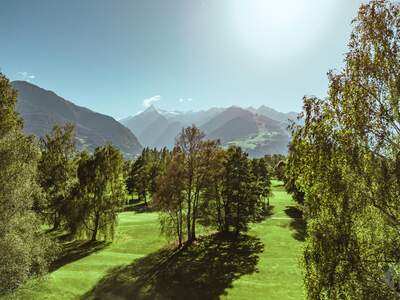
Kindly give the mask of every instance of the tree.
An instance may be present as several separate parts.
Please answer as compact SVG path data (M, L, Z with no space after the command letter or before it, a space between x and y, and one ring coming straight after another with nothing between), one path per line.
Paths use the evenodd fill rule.
M168 152L166 148L159 151L155 148L149 151L147 156L145 160L146 162L146 169L148 176L148 191L152 198L157 191L157 183L158 177L165 171L166 157Z
M74 125L70 124L62 126L55 125L51 133L46 135L45 138L41 139L42 153L38 168L39 172L39 182L45 193L47 200L44 214L48 215L48 219L53 226L54 229L58 229L63 219L66 220L68 201L71 201L71 190L76 181L76 165L74 159L76 153L74 137Z
M227 232L233 227L237 236L242 231L247 231L249 223L255 219L260 198L260 191L257 187L251 171L251 166L246 153L239 147L233 146L227 150L227 155L225 163L225 170L223 191L222 193L225 200L224 213L225 217L224 224L224 231Z
M141 154L130 166L126 182L128 191L131 194L135 192L138 194L139 200L143 200L146 206L148 205L147 200L147 194L150 194L151 198L156 193L157 187L157 182L158 176L162 174L165 170L166 159L168 155L168 152L165 148L160 151L156 149L144 148Z
M0 74L0 186L0 295L10 291L18 287L32 276L38 276L46 272L48 266L54 256L56 247L42 232L37 214L32 210L34 198L41 198L41 192L36 179L37 164L40 153L32 137L25 137L22 132L22 122L15 110L16 98L16 93L12 88L10 83L4 75Z
M4 74L0 73L0 101L1 99L0 108L0 137L3 137L12 130L22 128L22 120L19 115L15 108L17 99L17 93L12 87L9 81Z
M180 247L186 234L187 242L191 243L196 237L196 224L200 223L204 226L211 226L222 232L229 232L234 229L236 236L241 232L247 230L249 223L258 219L263 208L263 196L269 196L270 182L265 162L262 158L252 163L240 147L230 147L226 152L221 146L219 141L203 140L204 135L198 128L193 126L183 129L178 138L170 160L167 161L165 173L158 177L157 191L155 195L155 205L161 212L161 219L162 232L169 236L177 236Z
M362 5L355 20L343 71L338 73L330 72L328 97L324 100L305 96L303 114L305 122L304 126L293 126L288 165L296 189L305 193L303 210L307 225L308 236L304 253L305 283L308 299L396 299L400 297L400 258L398 254L400 247L400 211L398 203L400 192L400 143L399 139L400 127L399 103L400 99L400 33L400 4L377 0Z
M189 243L196 239L196 224L198 209L200 198L200 192L202 188L202 183L203 175L200 171L201 151L202 151L204 135L196 126L192 125L191 127L183 128L180 134L177 138L176 145L182 153L184 158L183 165L184 163L184 175L182 179L185 185L186 209L186 222L188 238Z
M117 220L117 213L122 205L125 198L125 185L123 175L123 165L124 163L122 155L119 150L109 145L96 148L94 155L83 155L79 161L78 172L80 195L82 202L80 212L82 223L87 232L91 234L91 240L95 241L99 233L103 235L106 239L110 237L114 238L115 227Z
M280 160L275 166L274 169L274 173L277 179L281 181L284 181L285 179L285 170L286 164L284 160Z
M192 126L183 129L177 140L171 159L167 161L166 167L166 171L161 173L158 180L156 196L156 207L160 209L164 213L161 226L170 228L176 226L180 229L178 234L179 244L182 244L183 233L186 233L188 244L196 239L196 225L199 221L206 223L209 216L206 211L208 201L212 202L209 197L210 185L212 185L211 178L218 178L216 174L220 169L215 168L222 166L215 161L219 159L221 149L218 141L203 141L204 135L196 126ZM184 225L186 226L185 231L180 227Z
M146 169L145 160L142 154L133 162L129 175L128 181L128 191L132 193L136 192L140 201L144 201L144 202L147 207L147 194L149 183L149 177Z
M203 165L206 172L204 178L204 188L202 192L203 200L200 205L199 210L200 223L204 226L210 226L214 227L220 232L224 231L225 209L225 199L222 194L225 174L226 174L225 169L226 151L220 147L220 143L210 142L209 152L208 150L202 155L209 159Z
M183 179L184 173L184 158L183 154L179 148L175 148L172 153L170 162L169 161L164 175L159 177L157 184L158 188L154 198L154 206L159 209L161 213L160 217L162 233L169 237L175 236L178 238L179 248L183 244L185 232L187 234L185 230L185 219L184 215L185 203L185 197L184 192L185 188Z
M131 181L132 179L130 175L132 166L133 164L133 160L128 160L130 159L126 160L125 159L123 170L123 175L125 179L125 184L126 190L128 195L132 197L131 199L133 200L133 195L134 191L133 186L134 188L134 183Z
M276 169L276 167L280 161L285 161L286 159L286 157L284 155L280 154L274 154L270 155L265 155L264 158L266 164L267 164L268 173L279 179L281 174L277 174L276 171L281 171L278 169Z
M261 159L254 159L251 161L252 167L252 173L254 177L255 183L259 190L260 194L263 198L263 199L267 199L267 206L269 206L269 197L271 194L271 186L270 173L269 173L267 164L264 158L259 158ZM266 210L265 205L263 205L263 209ZM265 203L264 201L263 204Z
M296 151L295 143L292 143L289 147L289 153L286 165L285 166L285 172L284 176L285 186L286 191L292 195L294 200L300 205L304 205L304 197L305 195L301 188L297 182L301 174L302 170L297 167L295 161L301 157L297 156L302 154ZM295 128L296 124L292 124L293 128Z

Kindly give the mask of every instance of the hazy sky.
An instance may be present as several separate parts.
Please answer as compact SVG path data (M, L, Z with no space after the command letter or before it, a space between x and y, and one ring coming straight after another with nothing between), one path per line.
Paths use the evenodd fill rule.
M153 102L160 108L172 110L204 109L213 106L258 106L263 104L282 111L296 111L300 109L303 94L325 96L327 84L326 72L330 69L341 67L351 29L350 22L356 14L361 1L357 0L139 0L0 0L0 70L13 80L24 79L55 92L79 105L119 118L134 114Z

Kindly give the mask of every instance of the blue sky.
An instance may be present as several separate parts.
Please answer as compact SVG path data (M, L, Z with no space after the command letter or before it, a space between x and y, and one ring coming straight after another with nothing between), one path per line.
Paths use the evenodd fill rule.
M284 112L300 110L304 94L324 96L327 88L326 72L341 67L351 29L350 23L356 14L361 1L357 0L145 0L67 0L0 0L0 70L13 80L24 79L55 92L79 105L119 118L134 114L152 102L161 108L171 110L205 109L214 106L253 106L266 105Z

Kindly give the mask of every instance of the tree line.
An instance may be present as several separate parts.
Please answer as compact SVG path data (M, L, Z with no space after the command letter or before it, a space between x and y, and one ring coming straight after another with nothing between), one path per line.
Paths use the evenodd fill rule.
M145 207L159 212L161 232L180 247L196 240L198 226L205 227L237 237L240 233L246 231L249 223L261 219L268 211L268 199L270 192L271 164L267 158L251 159L238 147L223 148L218 141L206 140L204 134L195 126L184 128L177 138L174 150L145 148L134 160L125 160L120 151L111 145L100 146L92 152L76 150L74 126L70 124L57 125L39 141L33 137L24 135L22 120L15 109L17 95L6 77L0 73L0 185L0 295L13 290L31 278L43 275L62 250L55 239L50 238L49 232L67 232L71 239L113 240L119 212L136 201Z

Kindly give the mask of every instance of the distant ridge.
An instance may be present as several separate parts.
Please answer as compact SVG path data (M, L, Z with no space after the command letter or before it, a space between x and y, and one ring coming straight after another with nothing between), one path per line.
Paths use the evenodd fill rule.
M25 81L15 81L11 83L18 93L17 109L24 121L24 131L29 134L33 134L38 137L42 137L49 132L55 124L64 124L68 122L75 124L76 130L76 143L78 148L92 150L96 147L107 143L111 143L120 149L126 157L133 157L141 151L142 147L136 137L131 131L109 116L94 112L84 107L77 106L71 102L64 99L53 92L44 89Z
M251 112L263 115L277 121L284 122L292 121L296 121L298 113L294 112L283 113L271 108L264 105L263 105L256 109L252 107L248 107L247 110L251 111Z
M175 139L183 127L194 124L202 129L205 133L207 138L220 140L225 147L234 144L239 145L243 148L253 157L260 157L266 154L287 154L287 147L290 137L287 127L289 124L289 120L296 120L297 113L282 113L268 107L262 106L257 109L250 107L245 109L237 106L233 106L226 108L219 108L215 107L208 110L196 112L192 111L186 112L171 112L159 109L154 106L151 106L144 111L140 113L121 120L119 121L129 128L138 137L140 142L145 146L160 148L166 147L171 149L174 145Z

